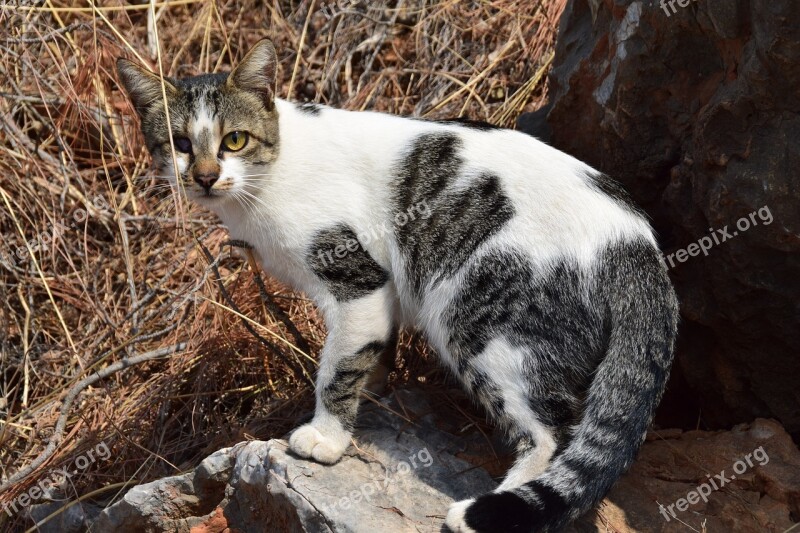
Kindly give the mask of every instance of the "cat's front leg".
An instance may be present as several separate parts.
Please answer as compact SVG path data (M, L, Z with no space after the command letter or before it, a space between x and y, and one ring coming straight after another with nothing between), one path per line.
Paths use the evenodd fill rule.
M330 329L321 357L316 383L316 410L312 421L294 431L289 440L290 449L300 456L328 464L337 462L349 445L357 413L359 393L379 363L388 345L394 337L394 327L392 317L393 300L391 288L388 284L370 294L338 305L325 316Z

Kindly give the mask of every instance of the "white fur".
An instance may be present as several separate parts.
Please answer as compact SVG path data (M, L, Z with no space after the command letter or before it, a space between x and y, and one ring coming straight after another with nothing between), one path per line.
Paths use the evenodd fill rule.
M475 533L475 530L466 525L465 518L466 509L476 500L472 499L452 503L445 518L445 523L450 530L454 533Z
M290 437L289 442L290 448L301 457L313 459L321 463L330 464L338 461L350 443L350 435L345 431L334 417L327 413L318 413L314 416L314 421L295 430Z
M519 377L524 375L523 363L526 358L524 349L513 346L503 338L494 338L475 360L476 369L492 376L494 382L502 392L503 396L505 413L523 433L532 436L536 447L525 455L519 457L496 492L507 490L518 487L533 479L546 469L556 448L556 443L551 431L544 426L530 408L527 398L529 398L528 389L532 385Z
M213 118L211 114L202 100L193 118L191 129L195 140L201 138L205 132L213 135L208 139L212 142L212 146L217 146L219 143L219 125Z
M246 170L240 159L234 156L229 156L221 160L220 165L220 175L215 187L221 189L229 189L233 195L245 188L245 180L251 178L241 178L246 174Z
M189 158L187 154L180 153L176 153L176 158L178 171L182 176L186 171L189 164ZM174 171L174 168L170 167L170 170Z
M557 261L570 260L591 274L599 250L613 242L641 236L655 242L648 223L593 187L589 178L597 172L585 164L529 136L508 130L483 131L368 112L350 112L325 108L317 115L300 112L289 102L275 100L279 116L279 154L272 166L247 170L233 158L223 164L221 182L230 182L230 188L215 199L195 198L215 211L229 228L233 238L252 243L266 271L309 295L322 310L329 332L318 375L318 392L332 377L336 359L375 339L385 339L394 323L400 321L421 328L447 365L456 368L447 348L448 332L441 321L461 283L463 271L427 290L419 302L405 277L404 260L392 231L386 231L395 221L391 198L394 179L393 170L420 134L438 131L454 131L463 141L464 174L451 187L464 188L485 170L499 177L502 188L514 207L515 216L478 250L477 256L492 248L526 252L534 267L544 269ZM392 283L373 294L341 305L307 265L305 254L316 233L337 224L348 224L357 235L376 235L362 243L373 259L392 274ZM544 470L556 446L552 436L526 406L526 384L519 381L524 354L503 340L495 340L477 360L477 364L500 381L510 417L536 437L537 452L519 459L501 488L515 488ZM299 455L330 463L340 458L351 437L319 402L313 422L295 431L289 443ZM462 520L467 501L452 505L446 523L456 531L468 531ZM200 113L194 124L195 132L214 127ZM265 174L256 182L244 177L244 172Z

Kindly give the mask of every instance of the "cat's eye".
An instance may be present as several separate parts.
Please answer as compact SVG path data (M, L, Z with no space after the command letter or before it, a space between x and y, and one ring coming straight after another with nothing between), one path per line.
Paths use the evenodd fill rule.
M175 149L179 152L188 154L192 152L192 146L191 142L188 138L184 137L173 137L173 142Z
M225 135L222 140L222 149L229 151L240 151L247 143L248 139L248 135L246 132L234 131Z

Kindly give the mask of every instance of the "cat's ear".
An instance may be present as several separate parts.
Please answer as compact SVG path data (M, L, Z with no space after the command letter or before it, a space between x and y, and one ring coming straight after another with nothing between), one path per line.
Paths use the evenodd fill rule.
M229 76L228 83L241 89L258 93L262 98L267 109L273 109L276 84L277 62L277 55L273 43L267 39L262 39L253 46Z
M161 79L157 75L129 60L121 58L117 60L117 70L121 82L132 101L136 109L140 114L144 111L153 103L162 99ZM179 91L169 80L165 79L164 84L167 98L176 97Z

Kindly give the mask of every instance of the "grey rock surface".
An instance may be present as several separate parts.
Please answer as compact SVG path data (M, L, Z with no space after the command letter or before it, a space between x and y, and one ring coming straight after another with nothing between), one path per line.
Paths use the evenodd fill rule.
M36 528L37 533L84 533L92 522L102 510L99 506L84 502L70 502L65 499L54 497L52 501L31 505L29 509L30 516L33 521L40 524ZM47 519L53 514L53 518Z
M249 441L215 452L191 472L134 487L119 501L104 510L92 524L92 531L105 532L245 533L306 531L315 532L356 532L379 531L406 532L439 532L450 503L491 490L496 484L486 471L455 457L465 449L465 440L436 428L431 408L421 395L400 391L379 405L366 405L359 419L356 442L337 465L325 466L295 457L288 450L285 440ZM417 414L407 421L403 412Z
M492 445L461 416L453 416L442 403L451 391L438 391L434 394L400 390L377 405L364 406L355 442L338 465L325 466L291 456L284 440L250 441L214 452L190 472L134 487L120 500L104 509L79 501L37 530L46 533L179 532L183 533L350 532L357 533L440 532L449 503L491 490L495 485L483 465L498 476L503 474L507 461L493 461ZM800 450L776 421L761 419L720 432L668 430L652 431L631 470L623 476L600 505L564 530L568 533L592 533L600 531L680 533L690 528L711 533L789 530L800 515ZM716 490L706 490L707 499L692 502L690 495L708 481L710 475L736 473L735 480ZM31 507L31 515L39 521L67 502L52 502ZM680 501L689 498L689 505L682 507Z

